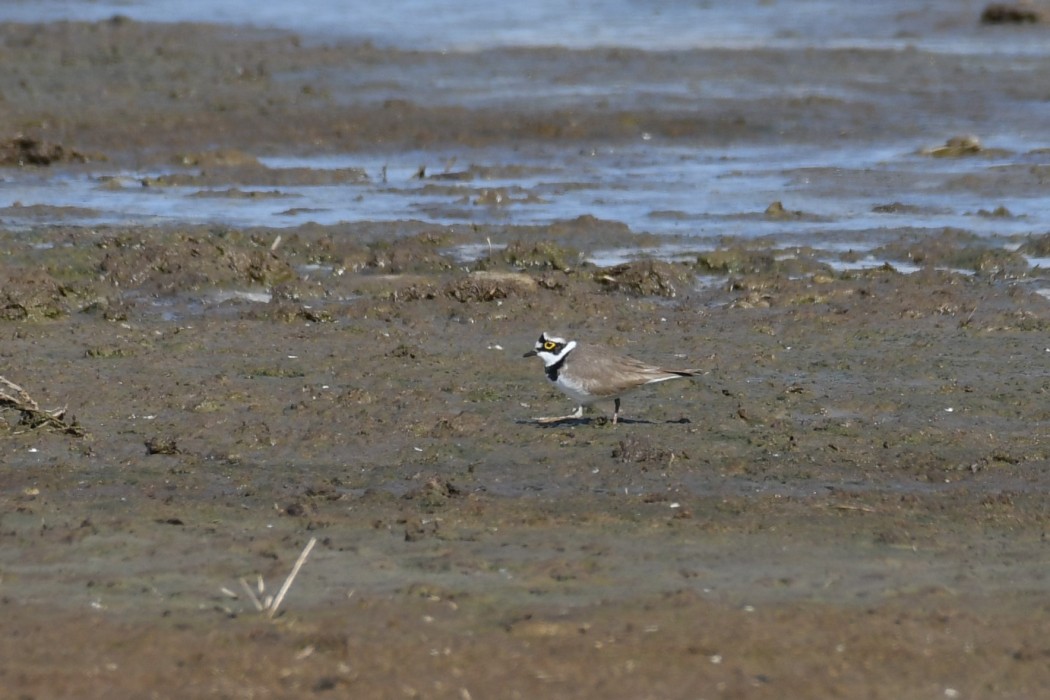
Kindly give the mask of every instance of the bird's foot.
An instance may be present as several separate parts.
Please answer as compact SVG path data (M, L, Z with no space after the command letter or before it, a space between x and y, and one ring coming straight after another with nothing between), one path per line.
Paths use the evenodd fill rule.
M577 420L583 417L583 406L579 406L575 412L566 416L550 417L540 417L534 418L534 421L540 424L551 424L569 420Z

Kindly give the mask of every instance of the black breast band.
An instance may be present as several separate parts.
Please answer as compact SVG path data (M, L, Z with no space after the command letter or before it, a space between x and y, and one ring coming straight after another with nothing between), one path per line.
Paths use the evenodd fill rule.
M557 381L559 372L563 365L568 355L567 354L554 364L545 367L545 371L547 376L550 381L555 382Z

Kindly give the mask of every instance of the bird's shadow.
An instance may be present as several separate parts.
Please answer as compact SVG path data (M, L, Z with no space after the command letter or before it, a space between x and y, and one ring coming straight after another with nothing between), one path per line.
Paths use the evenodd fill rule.
M620 418L615 425L610 418L598 416L597 417L566 418L562 420L551 422L541 422L535 419L518 419L514 422L519 425L531 425L545 429L565 427L572 427L586 425L604 426L629 425L656 425L660 423L667 424L691 424L691 420L684 417L660 422L643 419Z

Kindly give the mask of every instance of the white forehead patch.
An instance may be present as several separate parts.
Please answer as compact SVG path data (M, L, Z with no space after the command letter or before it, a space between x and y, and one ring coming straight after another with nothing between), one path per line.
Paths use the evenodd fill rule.
M560 344L566 343L566 340L564 338L553 336L548 335L544 333L541 337L537 342L536 346L539 348L546 342L552 342Z

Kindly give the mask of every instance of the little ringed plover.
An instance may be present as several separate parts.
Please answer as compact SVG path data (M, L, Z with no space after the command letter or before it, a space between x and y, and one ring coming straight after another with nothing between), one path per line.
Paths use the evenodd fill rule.
M631 357L619 354L599 345L587 344L548 335L543 332L532 349L522 357L538 356L543 360L547 378L579 405L575 412L565 416L537 418L538 423L550 423L581 418L585 407L599 400L614 399L613 425L618 422L622 395L641 386L678 378L696 376L700 370L670 370L647 364Z

